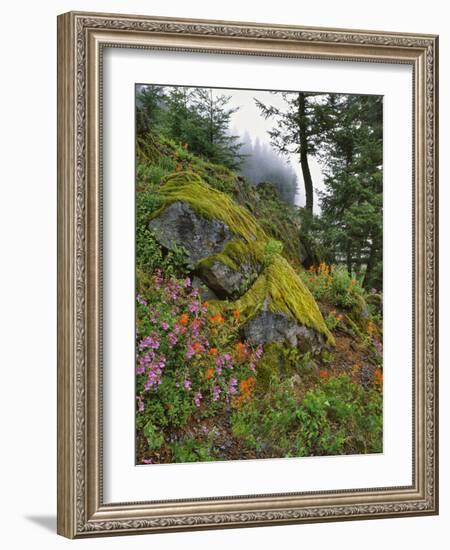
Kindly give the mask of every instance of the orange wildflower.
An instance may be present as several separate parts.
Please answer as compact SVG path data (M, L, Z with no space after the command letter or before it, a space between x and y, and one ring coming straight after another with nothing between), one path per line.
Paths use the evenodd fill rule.
M189 316L187 313L183 313L180 318L180 323L181 325L186 326L188 324Z
M212 347L211 349L210 347L209 354L212 355L217 355L218 351L218 349L214 347Z
M367 330L368 332L371 336L375 336L378 334L378 330L375 324L370 320L369 321L367 326Z
M245 360L245 359L247 355L247 350L246 345L241 342L239 342L235 344L235 349L237 353L238 360L241 361Z
M198 353L196 352L201 352L202 350L203 349L201 344L199 343L201 342L195 342L193 346L195 352Z
M206 369L205 373L205 377L207 380L211 379L214 375L214 369L210 367Z
M202 305L203 308L208 309L209 306L209 302L208 301L204 301Z
M382 372L380 368L376 368L373 374L373 380L375 385L380 386L382 385L383 381L383 376Z
M214 323L223 324L224 322L224 318L222 315L218 314L211 317L210 316L210 321Z
M321 262L319 266L318 271L320 274L324 274L328 275L330 271L330 267L324 262Z
M251 393L256 380L253 376L250 376L250 377L246 379L241 381L239 385L241 393L249 396Z
M254 387L256 383L256 379L252 376L240 382L239 387L240 391L240 395L233 397L232 402L232 407L238 408L251 398L251 395L253 391Z
M235 311L234 309L232 313L234 317L236 320L239 320L241 313L240 311L236 309Z
M330 376L329 372L325 370L320 370L319 373L319 377L322 379L328 379Z

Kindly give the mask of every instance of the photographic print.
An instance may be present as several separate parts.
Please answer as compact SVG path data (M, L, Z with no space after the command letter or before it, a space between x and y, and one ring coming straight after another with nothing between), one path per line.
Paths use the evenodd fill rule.
M383 185L382 166L382 96L316 92L229 89L136 84L136 464L152 464L376 453L382 452L383 423L382 224Z
M438 106L438 35L112 14L68 12L58 18L58 534L71 538L432 515L438 514Z

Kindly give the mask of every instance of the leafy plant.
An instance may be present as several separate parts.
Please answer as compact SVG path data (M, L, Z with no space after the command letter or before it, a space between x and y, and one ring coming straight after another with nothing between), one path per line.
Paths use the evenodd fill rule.
M264 266L269 266L272 262L274 258L277 254L281 254L283 249L283 245L280 241L270 238L267 243L264 250L263 263Z
M163 445L164 441L164 437L162 433L156 429L152 421L150 420L144 425L143 433L146 438L148 443L148 447L150 450L159 449Z
M162 445L161 432L185 427L196 412L205 417L220 410L225 410L234 399L248 399L250 381L263 352L262 346L252 346L240 338L237 322L240 312L236 310L214 311L207 302L201 300L198 289L193 287L190 277L181 280L172 276L166 279L158 269L152 276L141 275L138 281L140 292L137 297L136 370L136 402L138 417L137 428L142 429L151 450Z

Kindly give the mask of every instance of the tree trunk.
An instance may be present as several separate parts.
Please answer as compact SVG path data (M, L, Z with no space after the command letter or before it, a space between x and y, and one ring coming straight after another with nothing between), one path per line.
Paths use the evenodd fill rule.
M306 109L306 94L301 91L298 95L298 113L299 119L300 141L300 161L304 183L306 203L305 207L312 213L313 209L313 184L308 161L308 152L309 148L308 143Z
M213 102L212 89L210 89L210 136L210 143L212 146L214 142L214 138L213 131L214 131L213 126L213 121L214 123L213 116Z
M375 264L377 248L375 243L375 239L372 238L372 242L368 259L365 273L363 283L364 288L368 289L368 284L370 281Z
M352 261L351 248L349 244L347 245L346 256L346 263L348 272L351 277L352 274Z

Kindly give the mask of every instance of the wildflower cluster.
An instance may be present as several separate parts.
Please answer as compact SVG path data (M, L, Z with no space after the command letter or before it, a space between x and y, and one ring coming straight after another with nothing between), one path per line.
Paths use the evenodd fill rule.
M356 278L352 277L344 267L340 266L330 265L322 262L317 266L312 266L306 271L301 271L299 274L303 281L307 286L316 300L325 300L337 307L351 308L358 305L360 298L365 292Z
M136 370L136 402L142 425L151 421L152 426L183 425L197 409L206 415L241 395L246 399L250 398L249 380L253 379L259 361L263 353L262 346L255 347L240 339L238 329L240 312L236 310L214 310L207 301L202 301L198 289L194 287L189 276L182 280L166 278L157 270L137 297Z

